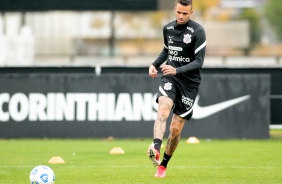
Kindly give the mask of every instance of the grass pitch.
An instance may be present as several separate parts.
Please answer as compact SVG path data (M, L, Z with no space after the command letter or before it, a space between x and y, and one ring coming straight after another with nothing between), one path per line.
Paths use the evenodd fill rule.
M275 137L268 140L207 140L201 139L199 144L186 144L186 139L182 139L177 149L168 166L166 178L160 179L154 178L156 169L147 157L145 152L152 140L146 139L145 140L135 139L108 140L96 139L0 139L0 184L24 184L29 183L29 172L37 165L46 165L52 168L56 176L55 184L78 184L111 183L115 184L124 183L130 183L143 184L152 183L171 184L175 183L210 184L248 184L252 183L265 184L274 184L282 183L282 139L278 136L279 132L275 131ZM48 160L53 156L60 156L66 162L63 164L48 164ZM112 155L108 153L114 147L121 147L125 152L125 154L119 155Z

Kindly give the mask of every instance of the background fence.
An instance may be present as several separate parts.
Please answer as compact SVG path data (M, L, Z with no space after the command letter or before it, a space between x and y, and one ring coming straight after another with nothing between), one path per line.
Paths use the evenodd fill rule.
M153 124L155 119L157 106L154 96L158 89L159 79L151 80L143 68L106 68L102 68L100 75L96 75L93 68L55 68L41 68L29 73L28 68L10 68L9 72L1 74L0 113L0 137L106 137L110 136L119 137L151 137ZM272 83L275 75L275 70L269 70L269 73L249 70L235 71L231 69L228 73L210 69L204 73L198 97L195 102L193 119L184 127L183 136L191 135L208 138L268 138L268 132L271 119L280 118L271 112L281 108L281 106L271 106L271 95L275 90L275 83Z

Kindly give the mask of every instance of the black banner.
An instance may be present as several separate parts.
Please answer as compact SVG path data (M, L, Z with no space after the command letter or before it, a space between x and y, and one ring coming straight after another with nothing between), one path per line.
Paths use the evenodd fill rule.
M2 11L36 11L59 10L69 10L84 11L88 10L92 11L96 10L132 10L130 11L137 10L157 10L158 2L157 0L116 0L112 1L106 0L79 0L81 1L73 0L1 0L0 9Z
M106 137L111 136L123 138L138 137L152 137L153 125L156 115L157 104L155 102L155 93L157 92L159 79L152 79L146 74L105 74L98 76L91 74L73 74L69 73L61 74L36 73L32 74L22 74L4 74L0 79L0 137L6 138L13 137L56 137L63 138ZM269 75L255 74L205 74L203 78L198 97L195 102L193 119L185 125L182 136L195 136L205 138L268 138L269 134L270 115L269 108L270 79Z
M199 110L195 112L194 119L196 116L203 117L195 121L192 120L188 127L186 126L188 134L202 137L221 138L232 138L236 137L245 138L267 138L269 135L270 113L270 102L269 98L270 92L270 79L269 75L257 74L206 74L203 78L203 82L200 88L199 95L199 106L203 106ZM205 113L210 116L204 117Z

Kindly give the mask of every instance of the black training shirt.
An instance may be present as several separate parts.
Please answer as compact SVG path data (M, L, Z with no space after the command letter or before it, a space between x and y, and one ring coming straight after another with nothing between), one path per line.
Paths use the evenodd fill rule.
M157 68L166 61L168 65L171 65L176 68L176 75L172 75L168 76L171 77L177 81L189 85L194 84L199 85L201 81L201 69L204 61L206 46L206 36L204 28L199 24L192 20L189 20L186 24L178 25L176 21L172 21L163 27L164 47L162 51L156 60L152 64Z

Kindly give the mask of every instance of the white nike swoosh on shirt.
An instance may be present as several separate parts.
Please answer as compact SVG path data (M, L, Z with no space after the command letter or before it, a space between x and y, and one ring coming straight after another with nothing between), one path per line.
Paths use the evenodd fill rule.
M205 118L214 114L230 107L237 104L250 98L250 95L246 95L241 97L240 97L222 102L215 104L203 107L199 106L198 101L199 103L200 96L197 96L193 107L194 111L192 118L195 119L201 119Z

